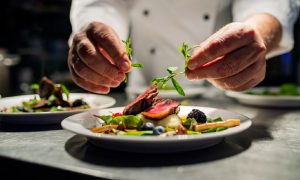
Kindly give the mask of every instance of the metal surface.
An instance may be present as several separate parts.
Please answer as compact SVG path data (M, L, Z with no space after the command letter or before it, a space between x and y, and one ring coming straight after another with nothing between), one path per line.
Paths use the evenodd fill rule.
M71 133L61 129L60 126L39 126L29 127L0 124L0 156L47 166L94 176L112 179L163 179L167 180L180 179L221 179L225 180L240 179L246 180L261 179L291 179L300 180L300 109L267 109L243 106L219 94L214 94L209 97L199 98L190 101L190 105L206 106L226 109L240 113L252 118L253 124L248 130L238 135L227 138L219 144L207 149L183 153L151 155L147 154L125 153L98 148L88 143L85 138ZM117 107L125 104L125 95L121 94L115 94L114 97L118 99Z

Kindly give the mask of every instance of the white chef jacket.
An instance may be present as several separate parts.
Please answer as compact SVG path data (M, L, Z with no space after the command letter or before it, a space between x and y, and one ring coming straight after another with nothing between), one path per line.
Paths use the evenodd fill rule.
M130 73L129 84L131 87L136 86L147 85L153 78L166 75L166 68L170 66L177 66L183 70L184 62L183 56L177 51L184 41L191 45L199 44L227 23L234 21L243 21L248 17L257 13L269 13L276 17L280 22L283 28L283 35L279 46L267 55L267 57L275 56L290 51L294 45L293 36L293 25L298 15L299 0L73 0L71 10L70 17L73 30L73 34L77 32L86 24L93 21L98 21L103 22L111 26L118 34L121 39L127 39L130 33L133 43L133 49L134 59L144 65L144 69L140 70L135 69ZM201 84L199 81L188 81L183 77L178 80L185 86Z

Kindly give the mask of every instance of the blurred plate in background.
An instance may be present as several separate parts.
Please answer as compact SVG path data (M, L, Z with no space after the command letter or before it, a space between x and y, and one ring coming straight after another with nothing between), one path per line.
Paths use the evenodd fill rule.
M113 106L116 102L114 98L108 96L100 95L85 93L70 93L70 100L72 101L76 99L82 99L92 107L90 109L86 109L69 111L46 112L11 113L4 112L0 112L0 122L3 122L13 124L35 124L39 125L44 124L57 124L61 122L65 118L69 116L77 113L94 109L99 108L105 108ZM24 95L20 96L7 97L0 99L0 109L7 108L18 105L21 105L22 101L27 101L38 95Z

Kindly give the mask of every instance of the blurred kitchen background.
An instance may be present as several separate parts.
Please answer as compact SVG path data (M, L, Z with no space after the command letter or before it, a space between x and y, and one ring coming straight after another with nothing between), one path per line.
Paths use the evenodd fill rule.
M0 19L1 24L0 27L0 95L7 96L31 93L30 84L38 82L41 77L45 75L56 82L65 83L73 91L83 91L72 83L67 67L66 59L67 59L68 46L67 42L71 31L71 26L69 20L69 13L71 0L11 0L7 1L0 1L1 12ZM280 85L285 82L290 82L300 84L300 24L299 17L294 29L295 35L295 47L291 52L277 57L273 60L268 61L267 78L259 85L268 86ZM123 91L125 84L122 86L112 91Z

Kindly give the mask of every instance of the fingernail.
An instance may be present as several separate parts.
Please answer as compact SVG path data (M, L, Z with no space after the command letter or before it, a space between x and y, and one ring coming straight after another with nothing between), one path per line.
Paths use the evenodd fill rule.
M118 81L123 81L125 77L125 74L121 72L118 72L116 76L115 75L115 80Z
M130 63L127 61L122 61L121 66L121 70L125 72L127 72L130 68Z

